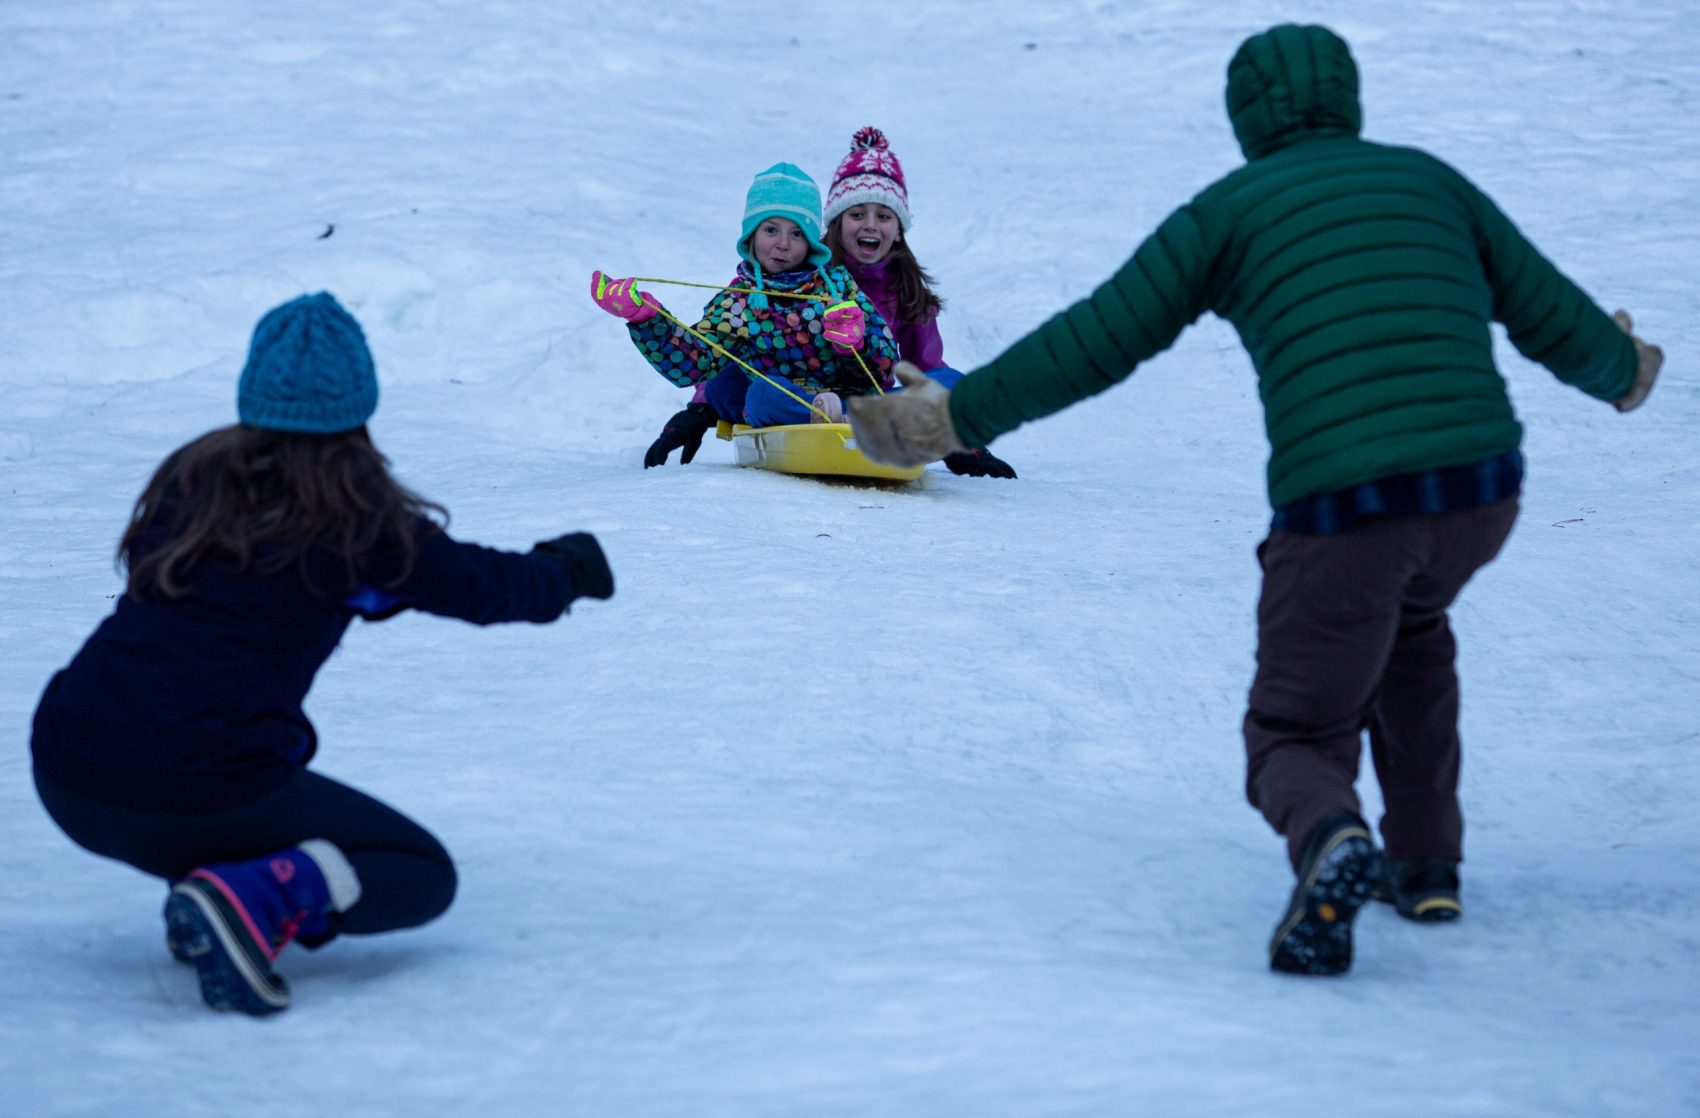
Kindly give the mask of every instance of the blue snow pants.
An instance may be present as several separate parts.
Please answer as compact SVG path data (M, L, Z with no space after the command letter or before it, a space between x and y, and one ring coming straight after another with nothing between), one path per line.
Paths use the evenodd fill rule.
M813 411L773 385L761 380L748 383L748 393L744 405L744 422L755 427L810 423L814 418ZM926 376L949 390L966 374L949 366L941 366L925 372ZM773 380L794 392L805 400L812 400L815 392L797 385L789 379L774 376ZM891 392L902 391L899 386L885 391Z
M710 379L701 383L698 398L709 405L718 419L734 423L745 423L746 397L751 385L750 378L740 369L729 365Z

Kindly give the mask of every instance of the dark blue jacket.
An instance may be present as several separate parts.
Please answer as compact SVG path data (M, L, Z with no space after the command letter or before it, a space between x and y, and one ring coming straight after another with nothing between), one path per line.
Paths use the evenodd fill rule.
M174 600L124 596L67 667L52 678L35 713L32 748L37 774L48 783L99 801L144 809L210 811L254 801L281 784L316 752L316 735L301 706L319 668L332 653L354 616L378 620L406 607L484 625L509 621L551 622L562 614L574 589L564 568L546 559L461 543L440 532L422 530L412 573L392 586L400 564L394 556L374 555L361 565L364 585L350 595L343 563L327 555L311 555L306 566L265 577L202 561L189 576L187 596Z

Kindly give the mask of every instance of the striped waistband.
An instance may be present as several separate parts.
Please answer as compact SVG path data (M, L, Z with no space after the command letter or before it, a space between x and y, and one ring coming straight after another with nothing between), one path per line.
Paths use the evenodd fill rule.
M1512 450L1480 462L1377 479L1348 489L1310 496L1275 509L1270 529L1308 535L1333 535L1344 531L1363 518L1380 515L1400 516L1484 507L1519 494L1524 473L1524 460L1519 450Z

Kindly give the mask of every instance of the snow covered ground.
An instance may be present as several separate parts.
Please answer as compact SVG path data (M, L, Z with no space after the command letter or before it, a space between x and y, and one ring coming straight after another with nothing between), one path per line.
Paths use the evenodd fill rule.
M339 1115L1695 1115L1700 1107L1700 469L1696 283L1700 13L1689 0L1050 2L610 5L432 0L296 4L7 0L0 8L0 1114L24 1116ZM908 489L838 487L738 469L721 443L686 468L640 469L642 450L680 400L584 295L589 271L722 281L751 174L783 158L826 180L856 126L884 127L909 176L916 250L945 293L947 357L969 369L1102 280L1167 211L1239 161L1221 105L1224 65L1243 37L1286 18L1329 23L1351 41L1363 72L1368 137L1427 147L1473 176L1577 280L1667 348L1665 379L1642 412L1622 418L1502 349L1532 466L1517 534L1456 608L1466 695L1467 919L1438 929L1367 911L1349 978L1307 982L1268 974L1263 945L1289 888L1279 843L1242 799L1239 722L1251 668L1264 450L1250 368L1228 328L1210 319L1112 393L999 442L1020 481L962 480L935 468ZM434 829L461 860L463 891L447 917L422 930L284 956L296 1007L264 1023L208 1013L161 943L160 884L76 850L45 818L29 785L28 724L39 690L113 604L112 550L136 493L164 453L234 415L234 382L254 319L276 302L320 288L334 291L367 326L384 387L374 433L406 481L451 507L458 536L516 548L572 528L597 531L617 570L619 594L552 627L484 631L425 617L354 629L311 695L325 770L397 804ZM705 292L655 289L688 310Z

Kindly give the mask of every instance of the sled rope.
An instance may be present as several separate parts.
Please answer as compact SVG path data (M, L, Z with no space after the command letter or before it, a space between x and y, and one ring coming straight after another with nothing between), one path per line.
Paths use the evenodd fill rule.
M633 277L632 283L659 283L741 293L758 293L773 297L811 300L831 303L835 301L832 297L824 295L721 285L650 277Z
M882 396L886 394L884 387L883 387L864 361L859 351L853 351L859 364L869 379L878 395Z
M735 363L752 375L764 381L821 417L822 421L831 422L830 416L823 410L782 383L766 375L679 319L657 302L652 304L660 315L711 349L714 353Z
M774 297L810 300L831 303L839 300L824 295L722 285L653 277L633 277L631 283L646 283L665 284L739 293L758 294ZM852 350L857 362L870 381L878 395L885 396L885 389L866 363L860 352ZM662 308L658 308L667 318L705 342L709 341L692 330ZM708 342L711 348L748 369L743 362ZM791 397L800 399L796 394L787 392ZM825 415L811 405L811 409ZM772 381L763 375L764 380Z

